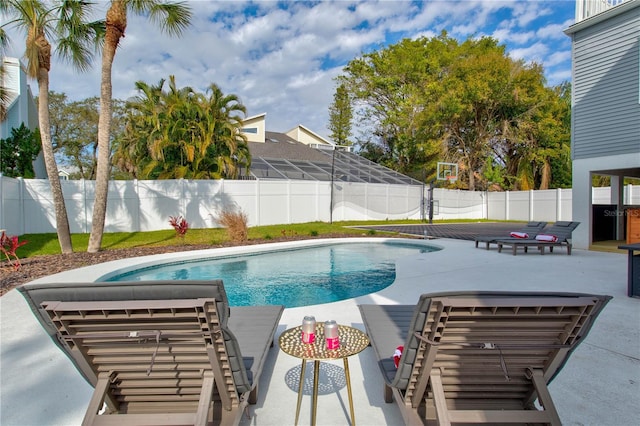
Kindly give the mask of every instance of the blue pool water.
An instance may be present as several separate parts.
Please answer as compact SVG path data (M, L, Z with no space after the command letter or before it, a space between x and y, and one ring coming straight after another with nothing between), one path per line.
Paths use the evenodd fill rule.
M338 301L363 295L378 291L390 285L395 280L395 261L403 257L438 250L434 247L407 243L390 242L370 243L337 244L255 253L241 256L208 258L187 262L171 263L133 271L112 277L107 281L187 280L222 279L231 306L246 306L272 304L294 307Z

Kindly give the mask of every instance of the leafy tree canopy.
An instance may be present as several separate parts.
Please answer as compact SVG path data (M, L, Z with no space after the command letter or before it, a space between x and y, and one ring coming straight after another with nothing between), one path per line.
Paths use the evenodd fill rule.
M67 170L71 179L95 179L97 160L97 135L99 112L99 99L95 97L74 101L69 100L65 94L51 91L49 95L49 101L51 136L53 146L58 164L64 166ZM112 140L121 137L123 133L124 101L117 99L113 99L113 117Z
M346 88L358 122L365 132L358 136L357 145L363 155L386 166L424 181L434 179L437 161L457 162L460 167L460 179L456 185L473 190L477 188L522 189L564 186L570 173L569 149L570 105L567 101L568 85L552 88L547 87L542 67L535 63L528 64L509 57L504 47L491 37L473 38L460 42L443 32L437 37L406 40L352 60L338 79L341 87Z
M4 176L11 177L35 178L33 162L41 151L40 133L37 129L33 131L29 129L22 123L20 127L11 129L11 136L6 139L0 140L0 171Z

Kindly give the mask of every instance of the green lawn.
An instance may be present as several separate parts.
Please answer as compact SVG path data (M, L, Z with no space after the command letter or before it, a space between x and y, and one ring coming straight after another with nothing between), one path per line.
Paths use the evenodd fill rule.
M176 233L172 230L166 230L146 232L132 232L104 233L102 246L104 250L124 248L169 246L178 244L199 245L219 245L229 241L225 229L189 229L183 241L176 237ZM402 220L398 221L336 222L332 224L321 222L251 227L248 231L248 240L269 240L284 237L302 237L307 236L314 237L335 234L353 235L372 234L380 234L380 231L366 231L349 228L351 226L389 224L420 224L425 222L413 220ZM25 258L40 255L60 254L60 249L56 233L46 234L26 234L20 237L20 241L28 241L25 245L17 249L17 253L20 258ZM90 234L72 234L73 249L77 252L86 251ZM456 221L439 221L436 223L457 222L464 222L456 219Z

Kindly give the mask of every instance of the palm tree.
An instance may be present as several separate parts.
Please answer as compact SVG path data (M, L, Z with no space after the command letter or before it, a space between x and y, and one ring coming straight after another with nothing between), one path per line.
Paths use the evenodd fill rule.
M161 129L160 116L164 107L163 93L162 89L166 80L161 79L157 85L150 85L141 81L136 81L135 86L139 94L125 104L126 114L124 135L114 141L113 163L121 170L129 174L136 179L146 178L141 173L144 169L144 165L148 163L149 146L153 146L155 141L161 136Z
M58 1L52 4L36 0L3 0L0 4L0 13L10 18L3 26L12 26L26 33L26 44L25 57L27 64L27 75L37 80L39 90L38 115L42 147L48 179L50 184L54 203L57 233L62 253L69 253L73 251L68 218L51 139L49 112L49 74L51 63L51 45L48 38L54 37L58 44L57 51L61 57L69 60L78 70L87 70L92 58L91 43L99 43L103 28L102 21L89 22L85 19L88 12L89 3L69 0ZM4 31L0 41L6 46L7 39Z
M4 55L0 50L0 123L6 119L8 98L9 100L8 94L4 87L4 75L5 77L4 59L3 61Z
M2 26L0 26L0 123L6 119L7 108L6 110L9 97L7 92L4 87L4 82L5 70L4 66L5 48L8 42L6 32ZM2 10L3 5L0 5L0 13Z
M216 177L225 178L237 178L239 173L238 164L242 164L248 169L251 161L246 137L241 131L243 124L243 119L240 113L246 116L246 109L237 96L232 94L224 95L220 88L215 84L211 84L208 89L209 96L205 103L215 119L215 127L213 139L215 143L218 173Z
M191 12L186 3L171 3L158 0L111 0L106 16L106 30L101 69L100 112L98 131L98 159L96 177L95 200L92 221L92 227L87 252L95 252L100 251L106 215L108 188L111 167L110 160L110 137L112 113L111 107L112 97L112 66L118 45L125 32L127 24L127 11L146 16L153 22L160 25L161 29L171 35L179 35L190 24Z
M236 95L225 95L216 84L211 84L206 93L198 93L190 87L178 88L174 75L169 75L168 91L163 90L165 80L161 80L156 86L141 81L135 82L139 94L126 104L129 108L125 136L117 142L114 158L120 168L125 166L129 172L133 169L140 179L204 179L237 178L241 166L248 168L250 164L250 155L246 137L241 131L246 110Z

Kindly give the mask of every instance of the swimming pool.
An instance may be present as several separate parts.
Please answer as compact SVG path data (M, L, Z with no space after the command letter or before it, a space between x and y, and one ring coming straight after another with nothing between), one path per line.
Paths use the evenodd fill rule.
M283 250L268 251L232 256L213 257L166 263L132 270L108 277L105 281L128 281L222 279L232 306L245 306L271 304L281 304L289 308L344 300L378 291L392 284L395 278L395 260L408 256L439 250L437 247L422 244L383 241L379 242L358 242L340 243Z

